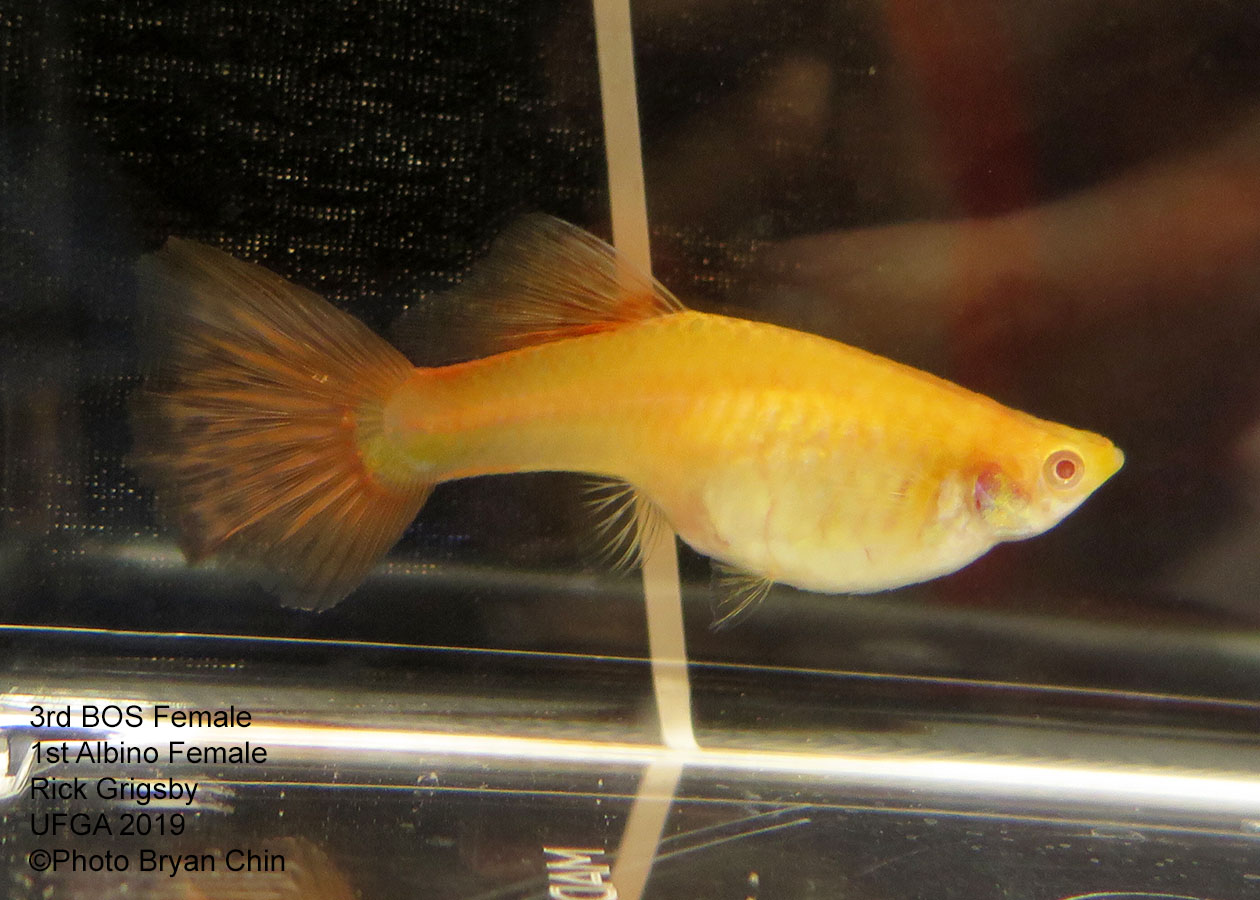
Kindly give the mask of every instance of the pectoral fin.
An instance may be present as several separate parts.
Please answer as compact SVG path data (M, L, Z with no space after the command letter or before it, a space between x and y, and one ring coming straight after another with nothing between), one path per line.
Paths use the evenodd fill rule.
M710 627L714 632L731 626L748 613L767 596L774 582L767 577L714 560L712 564L711 583L715 600L715 618Z

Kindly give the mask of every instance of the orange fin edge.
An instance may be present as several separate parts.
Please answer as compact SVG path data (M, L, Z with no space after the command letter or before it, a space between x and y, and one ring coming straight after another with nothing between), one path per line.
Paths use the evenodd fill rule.
M492 244L489 252L457 287L418 302L399 317L390 330L397 343L417 365L438 365L613 329L636 321L683 312L686 308L671 292L604 241L570 223L541 213L517 219Z

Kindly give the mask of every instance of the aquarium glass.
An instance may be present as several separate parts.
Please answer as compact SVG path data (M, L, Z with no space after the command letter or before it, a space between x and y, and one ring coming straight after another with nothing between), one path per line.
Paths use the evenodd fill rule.
M549 2L216 0L203 3L0 0L0 896L32 898L736 898L1244 898L1260 891L1260 10L1243 0L1081 0ZM1124 467L1060 524L937 579L870 594L820 594L779 585L721 629L722 576L707 557L666 534L650 555L651 583L607 553L583 474L539 471L444 482L357 590L323 612L286 606L255 571L218 560L190 566L133 457L132 412L154 355L170 342L142 301L137 265L172 236L209 244L315 292L389 340L406 343L405 310L450 310L468 298L455 290L511 224L536 212L561 218L619 246L693 309L814 333L904 363L1033 415L1105 435L1124 451ZM448 365L484 323L447 324L416 362Z

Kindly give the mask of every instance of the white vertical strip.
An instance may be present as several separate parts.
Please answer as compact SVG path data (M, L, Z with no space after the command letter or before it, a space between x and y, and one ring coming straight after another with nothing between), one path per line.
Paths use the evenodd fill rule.
M651 271L650 248L634 66L629 0L593 0L614 245L646 273ZM642 570L653 681L663 743L674 749L696 749L692 719L675 536L672 530L661 528L642 550ZM640 900L649 877L683 765L678 760L652 762L644 771L611 875L620 900Z
M594 20L604 122L613 238L615 246L646 273L651 271L649 238L635 76L629 0L594 0ZM688 673L675 536L671 530L664 529L643 548L642 570L654 687L664 744L674 749L695 749Z
M684 765L678 758L651 762L643 773L611 873L611 879L620 900L641 900L658 851L664 827Z
M594 0L594 21L604 123L606 156L608 170L613 241L616 247L645 272L650 272L651 266L644 177L639 126L629 0Z

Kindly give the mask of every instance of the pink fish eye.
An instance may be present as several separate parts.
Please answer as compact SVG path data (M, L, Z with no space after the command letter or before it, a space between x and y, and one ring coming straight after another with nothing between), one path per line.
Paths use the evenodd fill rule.
M1045 478L1050 484L1058 488L1070 488L1079 482L1083 474L1084 464L1079 454L1069 450L1060 450L1051 454L1046 460L1044 467Z

